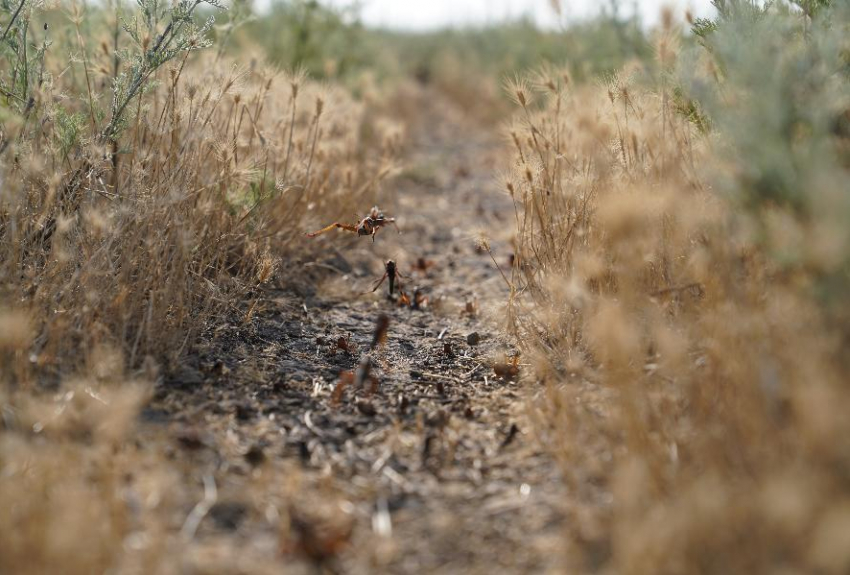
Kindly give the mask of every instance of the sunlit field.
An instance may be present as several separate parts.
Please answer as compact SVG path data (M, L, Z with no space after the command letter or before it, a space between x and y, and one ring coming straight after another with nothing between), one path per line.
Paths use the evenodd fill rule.
M192 0L87 3L2 0L0 18L0 573L368 573L372 572L731 573L843 574L850 571L850 7L845 2L715 0L711 19L665 9L654 26L615 10L546 30L526 21L416 33L368 27L356 12L301 0L279 0L260 12L247 3Z

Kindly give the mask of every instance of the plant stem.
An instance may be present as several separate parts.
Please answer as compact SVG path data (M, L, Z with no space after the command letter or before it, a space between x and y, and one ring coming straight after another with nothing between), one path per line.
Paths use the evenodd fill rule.
M8 33L22 10L27 0L21 0L21 1L11 19L4 32L0 41L4 41L7 37Z

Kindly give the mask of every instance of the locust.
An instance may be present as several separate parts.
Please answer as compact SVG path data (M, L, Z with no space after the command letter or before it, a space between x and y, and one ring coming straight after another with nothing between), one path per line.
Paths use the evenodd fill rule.
M374 206L368 215L355 224L347 224L339 222L335 222L319 230L306 234L307 237L313 238L332 230L336 228L355 233L359 236L371 236L373 243L378 231L383 227L389 224L393 225L400 234L400 231L395 223L396 219L385 215L377 206Z

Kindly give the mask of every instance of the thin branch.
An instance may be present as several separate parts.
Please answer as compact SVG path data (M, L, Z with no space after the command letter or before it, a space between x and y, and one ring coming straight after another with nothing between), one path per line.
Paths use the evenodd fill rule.
M12 17L4 32L0 41L4 41L6 38L10 30L23 8L27 0L21 0L19 5Z

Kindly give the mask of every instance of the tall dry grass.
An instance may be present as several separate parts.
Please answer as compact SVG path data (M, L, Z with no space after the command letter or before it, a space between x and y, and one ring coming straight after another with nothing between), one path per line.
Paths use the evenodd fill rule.
M399 134L392 128L363 130L364 121L376 115L341 89L312 82L302 72L282 73L253 60L242 64L223 53L195 53L208 45L205 35L211 24L196 25L192 13L199 1L170 4L144 3L135 11L119 3L93 8L63 3L64 17L29 3L5 6L3 53L0 151L0 364L0 571L9 573L178 572L183 568L173 561L187 542L175 536L175 514L196 489L160 451L134 442L134 422L156 379L188 353L199 334L222 314L248 320L259 288L306 282L308 275L295 262L311 248L296 239L317 222L343 217L372 204L396 157Z
M516 258L512 278L512 325L538 378L545 383L544 399L535 404L540 434L560 459L571 492L567 558L572 572L665 573L846 573L850 566L850 450L848 420L846 289L850 261L847 132L839 126L850 104L846 68L848 14L838 6L814 18L779 9L725 14L698 54L679 53L681 31L668 14L656 40L659 74L649 79L638 65L591 87L572 88L566 76L550 70L508 84L520 112L510 135L516 152L505 183L517 206Z
M293 253L306 216L318 219L338 216L372 201L378 182L388 173L391 149L365 154L359 140L361 107L341 92L307 83L304 78L220 63L202 71L210 62L185 69L164 70L162 85L137 104L138 110L113 164L110 152L102 147L85 150L84 172L63 169L69 160L54 139L62 137L49 127L14 151L19 157L4 177L3 266L5 300L29 312L36 335L23 362L57 373L73 370L100 342L121 348L130 366L137 366L147 354L157 359L180 354L209 317L272 278L282 258ZM79 178L75 202L61 202L72 178ZM55 231L44 233L55 218ZM56 109L44 114L63 114Z

